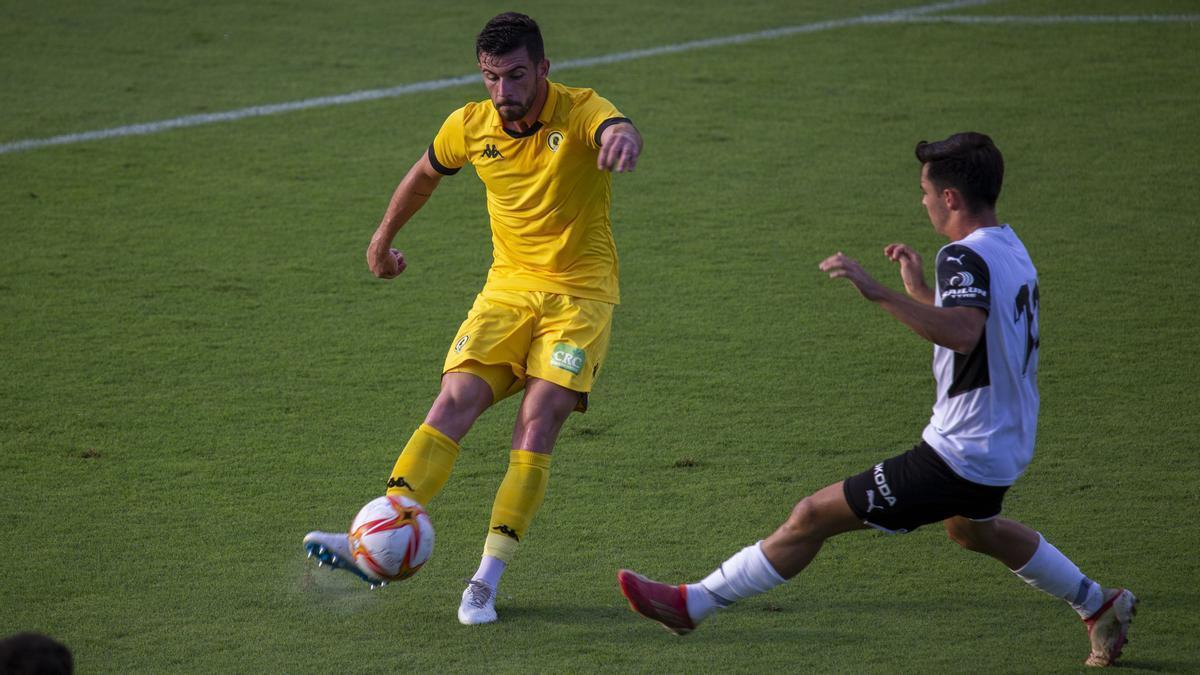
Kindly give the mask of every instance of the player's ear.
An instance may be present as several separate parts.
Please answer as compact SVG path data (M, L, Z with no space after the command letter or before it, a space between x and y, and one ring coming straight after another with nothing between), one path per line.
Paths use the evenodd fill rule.
M942 191L942 198L947 209L953 211L961 210L965 207L965 202L960 191L953 188L947 188Z
M550 60L543 58L537 66L537 72L540 78L546 78L550 70Z

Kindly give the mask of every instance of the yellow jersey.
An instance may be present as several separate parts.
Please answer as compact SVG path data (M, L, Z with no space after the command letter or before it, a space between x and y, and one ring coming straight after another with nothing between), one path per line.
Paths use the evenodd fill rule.
M449 115L427 151L432 166L443 175L452 175L469 161L486 188L494 255L485 288L497 290L545 291L618 304L618 260L610 222L611 174L596 167L602 131L613 123L628 122L611 103L590 89L568 87L548 81L548 96L535 124L524 133L504 129L499 114L489 99L467 104Z

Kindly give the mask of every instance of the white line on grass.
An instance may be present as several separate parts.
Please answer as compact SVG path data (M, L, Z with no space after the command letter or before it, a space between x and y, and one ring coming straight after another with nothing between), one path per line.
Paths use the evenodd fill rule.
M961 16L957 15L925 16L899 16L889 21L900 23L943 23L966 24L1015 24L1050 25L1068 23L1088 23L1095 24L1118 23L1189 23L1200 22L1200 14L1185 14L1163 15L1058 15L1036 16L989 16L979 15Z
M168 130L279 114L302 110L342 105L402 96L415 93L445 89L478 81L478 72L457 77L406 84L388 88L367 90L282 103L248 107L224 112L189 115L165 120L35 139L27 139L0 144L0 155L46 147L128 136L153 134ZM947 10L987 4L993 0L953 0L885 13L792 26L623 52L594 57L563 61L555 64L555 71L628 61L661 55L685 52L817 32L855 25L889 22Z
M927 16L941 11L987 4L993 0L955 0L885 13L833 20L700 40L560 62L555 65L556 71L616 63L662 55L680 53L792 36L858 25L897 23L1012 24L1050 25L1068 23L1163 23L1200 22L1200 14L1154 15L959 16L955 15ZM388 88L367 90L282 103L255 106L223 112L192 115L153 122L61 135L47 138L22 140L0 144L0 155L45 147L127 136L153 134L173 129L273 115L302 110L343 105L444 89L476 82L480 76L473 73L457 77L406 84Z

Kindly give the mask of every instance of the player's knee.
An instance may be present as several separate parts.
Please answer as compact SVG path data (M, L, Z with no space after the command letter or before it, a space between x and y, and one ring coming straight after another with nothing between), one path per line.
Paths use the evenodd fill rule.
M542 433L557 434L574 408L574 402L578 399L577 395L568 401L560 397L556 398L542 398L524 401L518 413L518 422L525 430L536 433Z
M452 431L463 432L470 427L480 414L491 405L491 392L485 383L482 387L444 386L435 400L426 418L426 422L443 432L453 436Z
M527 436L534 436L545 439L556 438L570 412L562 412L547 408L530 408L522 409L519 415L516 429L517 433Z
M819 531L820 521L820 510L815 501L810 497L806 497L794 506L782 529L788 538L794 540L803 540L814 536Z
M975 529L955 521L947 521L945 529L949 538L961 547L969 551L985 553L990 550L988 538Z

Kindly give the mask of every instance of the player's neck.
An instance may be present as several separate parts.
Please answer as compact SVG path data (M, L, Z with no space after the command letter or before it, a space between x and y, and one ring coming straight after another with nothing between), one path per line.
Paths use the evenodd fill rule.
M522 118L511 122L502 120L504 128L520 133L526 132L537 123L539 117L546 103L548 96L548 81L543 79L540 84L538 93L534 101L526 115Z
M945 229L946 236L952 241L960 241L981 228L1000 226L994 210L989 209L977 214L972 214L965 212L956 212L952 214L950 220Z

